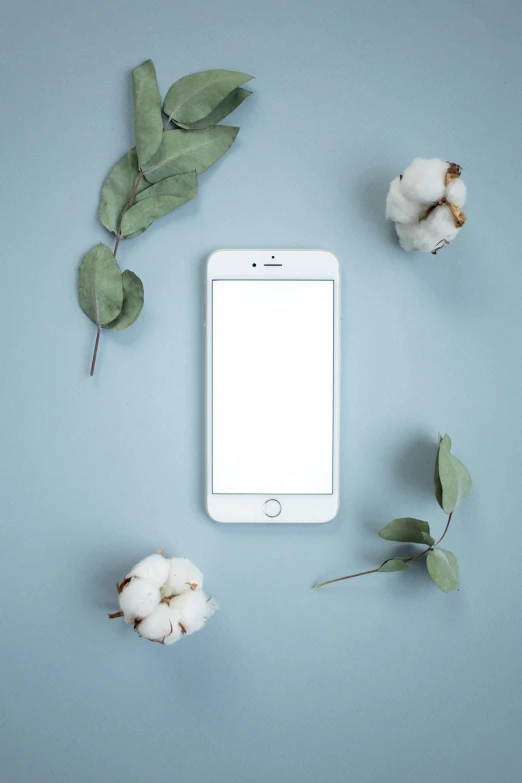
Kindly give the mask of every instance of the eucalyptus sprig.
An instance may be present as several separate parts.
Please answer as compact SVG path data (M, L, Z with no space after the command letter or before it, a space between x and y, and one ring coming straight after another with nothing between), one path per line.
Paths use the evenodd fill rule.
M453 552L437 548L448 532L455 510L469 494L472 482L467 468L451 452L451 438L448 434L439 437L434 476L434 491L437 502L448 517L443 533L437 541L431 536L429 522L409 517L395 519L379 531L379 536L388 541L425 545L424 549L413 555L405 557L396 557L385 560L379 567L322 582L314 586L314 589L337 582L372 573L386 573L406 570L411 562L425 557L428 573L441 590L448 593L456 589L459 585L457 560Z
M241 104L252 93L240 86L254 78L246 73L224 70L209 70L187 76L174 83L168 91L162 107L153 61L148 60L132 71L136 145L119 160L108 174L102 189L99 208L99 218L104 227L116 236L113 252L103 243L98 244L85 255L79 267L78 284L80 306L97 327L96 339L90 374L94 373L102 329L121 330L130 327L140 315L144 302L144 290L141 279L128 269L122 273L116 261L120 240L138 237L156 221L194 198L198 188L198 176L216 162L232 146L240 128L217 124Z

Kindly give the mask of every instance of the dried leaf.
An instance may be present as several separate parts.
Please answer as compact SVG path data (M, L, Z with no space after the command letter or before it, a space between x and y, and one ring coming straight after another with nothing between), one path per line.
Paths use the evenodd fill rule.
M161 109L161 99L158 88L155 69L152 60L148 60L136 68L132 72L134 103L135 129L136 145L138 164L140 168L144 167L157 150L161 142L163 131L163 125Z
M177 122L183 129L204 129L217 124L237 108L253 92L239 87L234 90L208 115L201 120L193 123L187 123Z
M470 492L472 481L469 472L462 462L452 455L443 438L440 442L436 460L434 479L434 488L437 501L446 514L450 514L460 505Z
M230 126L214 126L203 130L176 130L164 132L159 149L149 163L147 168L144 172L148 182L155 183L173 175L194 171L200 174L218 160L231 146L237 135L239 128Z
M107 329L120 330L124 330L133 324L137 319L141 312L144 302L144 291L143 284L139 277L129 270L125 270L122 275L123 295L123 301L121 311L117 318L106 326Z
M448 593L456 589L459 584L457 559L453 553L442 549L436 549L429 552L427 559L427 569L432 579L444 592Z
M134 147L120 159L111 170L104 183L101 193L99 209L99 218L104 227L116 234L123 211L129 200L139 172L136 150Z
M166 96L164 104L164 111L170 118L180 123L194 123L202 120L215 110L233 90L253 78L249 74L233 71L216 69L195 73L182 78L172 85Z
M78 280L79 301L82 308L91 320L99 326L105 326L116 318L122 309L123 295L122 275L111 250L105 245L101 243L90 250L84 257L79 267Z
M169 177L143 192L132 207L124 213L121 226L122 235L133 234L147 228L156 220L175 210L195 197L197 190L197 178L195 172Z
M408 568L407 564L402 559L398 558L394 558L384 561L377 571L382 572L395 572L404 570Z
M387 525L379 532L379 536L386 540L401 542L425 544L430 545L434 544L434 540L430 534L430 528L428 522L412 518L399 518L394 520Z

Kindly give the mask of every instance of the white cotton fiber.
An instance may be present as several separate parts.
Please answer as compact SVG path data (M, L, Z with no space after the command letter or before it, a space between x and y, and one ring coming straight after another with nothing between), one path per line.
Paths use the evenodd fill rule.
M435 203L443 198L445 190L445 176L448 169L448 162L437 158L429 159L416 158L405 170L401 181L402 191L406 197L414 201L427 205Z
M181 558L172 558L168 561L169 565L169 572L166 580L162 588L162 594L166 597L176 596L190 591L201 590L203 587L203 574L189 559Z
M445 196L447 201L458 207L462 207L465 204L467 193L465 184L461 178L453 178L446 188Z
M435 208L426 219L416 224L408 225L396 223L395 226L401 246L406 251L418 250L422 252L432 252L442 247L445 243L449 243L456 236L460 229L456 226L456 221L448 205L442 205Z
M443 239L449 243L458 233L461 228L457 226L455 218L449 206L445 205L441 205L432 211L426 220L427 227L434 241L434 246L430 249L432 250L441 244Z
M201 629L209 618L218 608L217 603L200 590L185 593L171 600L170 606L179 610L181 614L181 624L186 633L190 634Z
M417 222L422 213L426 210L425 204L420 204L411 200L405 196L403 191L400 177L398 176L391 182L386 202L386 218L395 222L404 223L410 223Z
M146 580L138 577L134 577L126 584L125 584L119 595L119 601L120 607L124 614L125 622L132 623L137 619L147 617L156 607L160 602L161 598L159 590L157 586Z
M133 568L126 577L136 576L145 579L159 587L161 587L168 577L169 571L169 560L160 554L152 554L133 567Z
M429 159L416 158L406 169L403 175L394 179L390 185L386 203L386 217L394 222L401 247L406 251L436 252L452 241L461 229L466 219L461 209L466 200L466 186L460 177L461 166L437 158Z
M395 227L399 240L401 246L407 253L418 249L417 243L423 232L423 230L418 223L412 224L395 223Z
M181 618L181 614L179 610L164 603L160 603L151 614L145 618L137 625L136 629L139 635L149 640L167 644L171 644L182 636L182 630L179 624ZM166 642L169 637L170 641Z
M181 626L181 615L179 611L173 607L170 607L170 617L172 624L172 631L165 637L164 644L167 645L171 645L183 637L184 633Z
M161 554L154 554L147 557L135 566L117 587L121 611L108 614L110 620L123 616L127 623L134 623L134 629L143 638L166 645L172 645L180 639L201 629L209 618L218 608L216 601L203 592L203 573L187 558L166 558Z

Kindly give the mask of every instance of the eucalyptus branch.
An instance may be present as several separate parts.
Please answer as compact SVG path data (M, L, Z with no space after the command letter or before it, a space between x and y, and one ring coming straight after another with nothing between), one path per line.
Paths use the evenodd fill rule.
M124 208L119 222L115 245L113 252L114 259L116 256L120 241L122 237L121 230L121 226L124 214L133 205L137 190L144 175L142 170L140 171L136 179L130 198ZM94 375L98 351L102 328L102 324L98 324L94 349L90 372L91 377Z
M144 302L143 284L137 275L129 270L121 271L116 261L121 239L141 235L156 221L193 199L198 191L198 175L207 170L231 147L239 131L238 127L219 124L252 93L240 86L254 78L246 73L226 70L209 70L183 77L171 86L163 102L159 92L154 64L149 59L132 71L134 105L135 145L111 169L102 188L98 216L104 228L116 235L113 252L105 243L98 244L84 255L78 273L78 290L80 306L97 327L95 345L89 374L94 375L102 330L123 330L132 325L140 315ZM201 116L202 109L200 100L202 91L205 96L206 116Z
M427 570L434 582L445 592L450 592L458 587L458 565L454 553L437 548L448 532L455 510L467 496L471 488L471 477L465 466L451 454L451 440L448 435L440 436L435 466L434 487L436 500L448 517L443 533L437 541L432 538L428 522L410 517L394 519L379 532L380 537L386 540L404 543L427 544L425 548L416 554L403 557L393 557L383 562L379 567L324 581L314 585L312 589L317 589L326 585L373 573L387 573L408 570L408 564L426 555Z
M439 540L432 545L427 547L426 549L412 556L400 558L404 563L413 561L427 554L442 542L448 530L453 515L453 511L449 515L448 520L443 533ZM329 580L324 581L313 586L313 589L317 589L326 585L345 580L373 573L378 573L381 569L381 565L380 567Z

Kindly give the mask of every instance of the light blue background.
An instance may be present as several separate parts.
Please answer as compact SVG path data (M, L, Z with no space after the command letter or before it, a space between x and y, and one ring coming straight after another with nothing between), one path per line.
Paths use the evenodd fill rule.
M2 362L1 405L3 717L1 771L6 783L143 781L356 783L519 780L521 762L520 629L522 539L520 535L522 258L520 239L522 13L520 3L399 1L217 2L31 2L10 0L2 20ZM203 274L205 258L217 247L323 247L339 255L343 271L342 508L338 518L327 526L218 526L206 517L203 505ZM144 279L147 305L138 323L127 332L103 336L96 378L87 375L96 330L78 308L75 291L77 263L92 244L110 239L97 221L98 191L109 168L133 143L130 69L153 57L163 93L177 77L209 67L240 69L255 74L254 94L229 121L243 127L236 145L201 181L197 199L120 249L120 261ZM105 618L116 606L115 582L142 555L160 548L195 559L223 608L203 632L170 649L138 640L129 628ZM437 430L452 433L454 448L474 476L473 494L456 515L447 543L460 561L461 591L444 596L420 568L407 574L373 575L313 593L314 581L374 566L395 550L375 535L393 516L425 516L439 533L446 521L430 493ZM468 224L455 242L436 257L402 253L382 215L388 182L416 155L444 157L461 163L469 189Z

